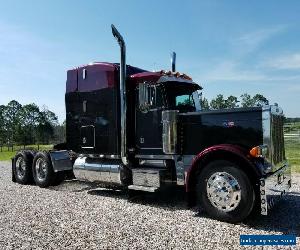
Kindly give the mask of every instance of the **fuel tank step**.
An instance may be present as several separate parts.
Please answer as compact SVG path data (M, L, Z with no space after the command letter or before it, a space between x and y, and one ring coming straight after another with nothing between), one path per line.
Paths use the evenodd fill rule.
M137 185L130 185L129 184L128 189L133 190L141 191L150 192L155 192L160 188L154 187L139 186Z
M132 175L133 185L131 185L135 187L156 188L160 188L164 183L167 171L166 169L156 168L134 168L136 169L132 169Z

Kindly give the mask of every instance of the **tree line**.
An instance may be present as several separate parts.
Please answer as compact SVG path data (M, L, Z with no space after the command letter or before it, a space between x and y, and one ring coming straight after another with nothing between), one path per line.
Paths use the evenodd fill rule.
M44 106L41 108L34 103L22 105L15 100L11 100L7 105L0 105L0 145L17 145L44 144L48 144L56 141L60 141L64 140L65 133L64 124L59 124L58 119L54 112L53 112Z
M17 145L46 144L64 142L65 140L65 121L63 124L59 124L56 114L44 106L41 108L37 105L33 103L24 105L22 105L14 99L6 105L0 105L0 145ZM239 98L235 96L231 95L226 98L221 94L218 95L209 102L207 98L202 97L201 102L203 110L210 110L231 108L244 107L251 107L267 105L270 103L267 98L260 94L252 96L244 92ZM300 118L287 118L287 122L293 122L300 121Z
M267 98L260 94L255 94L257 95L252 96L246 93L245 93L240 96L240 100L238 97L231 95L226 98L221 94L218 95L209 102L205 97L202 97L201 103L202 105L202 109L205 110L225 109L229 108L246 107L251 107L269 105L269 102Z
M286 122L289 123L299 123L300 121L300 117L296 117L298 118L286 118Z

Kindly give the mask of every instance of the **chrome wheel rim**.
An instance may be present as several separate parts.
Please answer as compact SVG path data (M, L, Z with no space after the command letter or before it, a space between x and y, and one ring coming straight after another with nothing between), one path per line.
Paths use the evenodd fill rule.
M234 210L239 204L241 200L241 189L239 184L236 178L226 172L216 172L210 176L207 182L207 196L212 205L222 211L227 212Z
M26 164L22 156L21 156L17 158L16 165L16 169L17 175L19 179L23 179L25 175L26 169Z
M47 171L47 163L44 159L40 158L38 158L35 165L35 168L37 179L42 182L43 181L46 179Z

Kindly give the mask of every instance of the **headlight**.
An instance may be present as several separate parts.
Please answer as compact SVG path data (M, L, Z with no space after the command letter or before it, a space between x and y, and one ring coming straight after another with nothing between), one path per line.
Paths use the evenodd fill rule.
M266 157L268 154L268 150L269 150L267 145L262 145L254 147L250 150L250 155L254 157Z

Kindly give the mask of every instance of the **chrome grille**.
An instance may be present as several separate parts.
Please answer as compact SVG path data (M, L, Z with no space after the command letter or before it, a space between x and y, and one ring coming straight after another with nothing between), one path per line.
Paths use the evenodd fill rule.
M285 160L284 140L283 129L284 117L281 115L271 115L271 135L272 159L272 163L275 165Z

